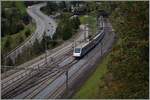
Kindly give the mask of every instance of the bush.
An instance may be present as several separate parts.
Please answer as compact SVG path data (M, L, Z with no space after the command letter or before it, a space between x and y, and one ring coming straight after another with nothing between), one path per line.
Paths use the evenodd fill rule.
M62 15L61 14L61 19L59 24L58 25L57 29L56 30L56 34L55 32L54 38L56 38L60 37L64 40L67 40L72 37L72 36L74 32L74 31L78 29L80 24L80 21L78 17L72 17L71 19L71 14L67 13L66 13Z
M30 29L27 29L25 33L25 36L28 37L31 33Z

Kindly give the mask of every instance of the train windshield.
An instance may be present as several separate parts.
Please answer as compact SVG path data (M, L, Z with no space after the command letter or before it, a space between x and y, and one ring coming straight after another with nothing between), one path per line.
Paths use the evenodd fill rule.
M79 48L75 48L75 53L80 53L80 51L81 49Z

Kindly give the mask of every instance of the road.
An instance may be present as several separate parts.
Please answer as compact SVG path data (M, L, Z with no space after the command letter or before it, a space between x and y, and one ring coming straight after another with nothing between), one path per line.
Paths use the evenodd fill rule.
M28 37L24 42L19 45L14 49L8 53L5 59L7 59L9 56L13 61L14 62L15 62L15 58L19 55L18 54L22 53L23 50L27 47L33 44L36 38L37 39L40 41L41 41L44 33L45 32L52 37L55 32L57 25L53 19L47 16L40 11L40 8L46 6L46 3L41 3L43 4L38 4L31 6L27 8L27 13L32 17L36 24L36 28L35 32L31 34L32 35ZM49 32L46 31L49 30Z

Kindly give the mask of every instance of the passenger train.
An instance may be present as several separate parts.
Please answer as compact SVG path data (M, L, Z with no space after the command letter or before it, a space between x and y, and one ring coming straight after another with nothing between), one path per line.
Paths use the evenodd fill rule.
M74 48L73 55L73 56L77 58L81 58L82 57L86 54L93 48L103 39L104 35L104 22L103 24L103 28L100 33L97 34L92 40L85 43L82 43Z

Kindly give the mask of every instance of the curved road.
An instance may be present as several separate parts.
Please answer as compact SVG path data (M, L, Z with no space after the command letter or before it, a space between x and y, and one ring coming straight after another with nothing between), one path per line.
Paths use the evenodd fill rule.
M46 6L46 3L41 3L43 4L38 4L31 6L27 8L27 13L32 17L36 24L36 29L34 33L32 33L30 37L29 37L22 43L10 52L7 55L5 59L7 59L9 56L13 61L14 62L15 62L15 58L19 55L18 54L22 53L23 50L27 47L33 44L36 38L37 39L40 41L41 41L44 33L45 31L47 36L48 35L52 37L55 32L57 25L54 20L47 16L43 14L40 10L40 8Z

